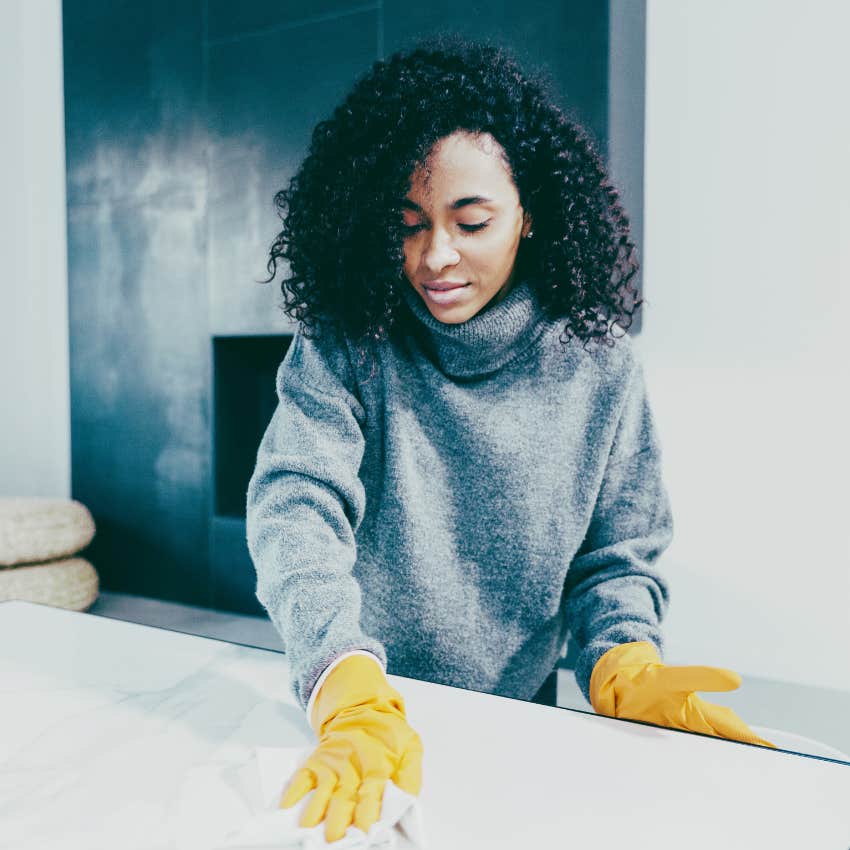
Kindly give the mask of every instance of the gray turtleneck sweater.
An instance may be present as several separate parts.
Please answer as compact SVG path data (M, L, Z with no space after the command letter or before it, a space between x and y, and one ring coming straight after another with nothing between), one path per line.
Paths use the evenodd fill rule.
M656 562L672 539L672 518L660 466L661 454L640 366L628 335L609 347L572 340L566 350L557 338L564 324L545 321L531 285L525 281L465 323L450 325L436 320L412 288L404 292L413 330L399 340L371 344L371 362L363 362L345 336L328 334L312 340L297 331L275 380L279 403L262 440L247 494L247 540L257 573L257 594L280 634L289 657L294 695L304 708L320 675L336 659L353 649L372 652L392 674L525 699L532 698L561 656L568 630L579 648L575 679L587 698L592 667L605 650L619 643L646 639L662 650L660 624L668 603L668 588Z

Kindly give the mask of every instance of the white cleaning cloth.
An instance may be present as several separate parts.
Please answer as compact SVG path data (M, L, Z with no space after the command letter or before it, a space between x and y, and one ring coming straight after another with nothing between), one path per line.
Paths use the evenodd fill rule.
M312 795L312 791L291 809L279 809L278 805L283 789L299 765L313 752L312 748L261 748L254 749L254 759L241 767L208 765L190 770L182 786L176 830L178 850L310 850L327 847L343 850L359 848L392 848L396 850L426 850L419 800L390 782L386 783L380 819L365 833L351 825L342 839L328 844L324 836L325 822L309 829L297 826L301 816Z

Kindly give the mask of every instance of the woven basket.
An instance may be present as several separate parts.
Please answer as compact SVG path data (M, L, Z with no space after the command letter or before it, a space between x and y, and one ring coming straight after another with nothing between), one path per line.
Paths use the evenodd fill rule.
M97 599L99 587L98 574L90 563L83 558L71 558L42 564L0 569L0 601L21 600L77 611L87 610Z
M19 498L12 499L0 499L0 567L43 562L72 556L84 549L93 539L96 526L88 509L78 501L67 499Z

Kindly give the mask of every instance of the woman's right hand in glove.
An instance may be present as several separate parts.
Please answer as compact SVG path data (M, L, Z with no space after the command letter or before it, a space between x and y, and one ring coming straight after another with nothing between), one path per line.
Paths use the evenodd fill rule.
M390 686L380 665L376 660L363 655L352 655L339 663L326 678L317 695L310 720L319 740L317 748L293 776L282 796L280 808L289 808L314 789L300 821L301 827L313 827L325 820L325 835L328 842L342 838L351 823L365 832L379 819L385 784L389 778L401 789L413 795L420 793L423 749L419 735L407 724L403 698Z

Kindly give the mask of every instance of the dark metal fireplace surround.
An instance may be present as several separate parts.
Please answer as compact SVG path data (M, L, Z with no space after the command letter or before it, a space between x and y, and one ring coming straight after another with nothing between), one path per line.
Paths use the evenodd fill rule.
M102 589L248 614L264 614L255 596L256 578L245 540L245 497L259 442L276 404L275 374L291 339L291 328L274 305L279 279L265 287L255 284L265 273L265 253L277 226L272 200L305 155L313 126L328 114L369 64L440 29L506 42L529 68L544 66L564 107L589 129L622 189L638 246L641 241L645 8L634 0L510 3L459 4L441 0L414 7L400 0L371 4L324 0L319 15L314 0L230 2L215 0L150 0L139 4L65 0L63 7L71 403L72 495L91 509L98 531L87 554L100 576Z

